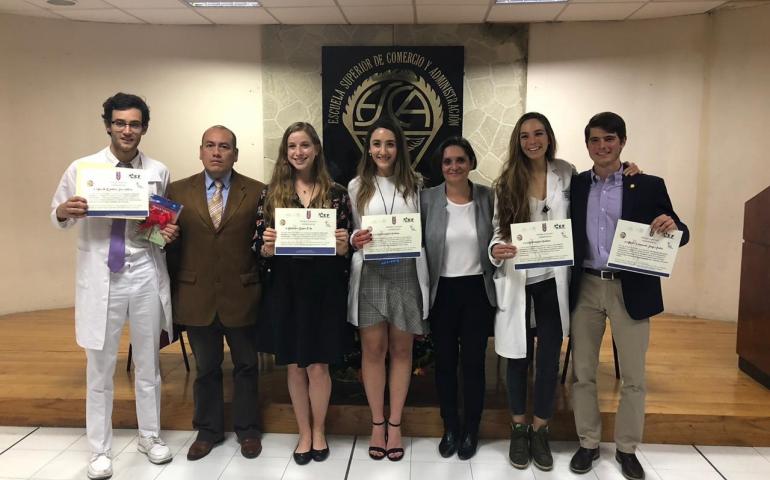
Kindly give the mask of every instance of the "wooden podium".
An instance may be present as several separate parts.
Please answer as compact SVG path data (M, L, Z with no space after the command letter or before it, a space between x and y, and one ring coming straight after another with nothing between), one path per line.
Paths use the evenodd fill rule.
M737 338L737 351L739 358L739 368L767 388L770 388L770 186L745 203L739 308Z

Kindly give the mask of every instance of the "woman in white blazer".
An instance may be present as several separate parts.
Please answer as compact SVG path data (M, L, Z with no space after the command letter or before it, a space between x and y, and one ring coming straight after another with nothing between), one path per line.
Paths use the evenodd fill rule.
M568 287L570 271L567 266L514 270L514 260L517 250L511 243L511 224L567 219L569 215L569 196L571 180L577 172L572 164L556 158L556 139L548 118L539 113L531 112L523 115L516 123L509 144L509 156L499 179L495 182L494 235L490 243L489 252L491 262L498 267L494 277L498 307L495 319L495 349L499 355L508 359L506 372L509 404L512 416L512 428L509 457L513 467L525 469L531 460L540 470L552 470L553 460L548 441L548 421L552 417L562 341L569 333ZM527 423L527 394L528 370L534 354L535 336L537 340L533 420L531 426ZM638 171L633 164L626 174Z
M444 141L437 151L436 159L444 179L444 183L421 192L421 217L430 276L430 320L431 334L435 347L435 378L444 430L438 449L441 456L447 458L457 452L459 459L468 460L475 454L478 442L478 431L484 402L485 384L485 356L496 304L493 277L495 268L488 258L487 249L492 236L493 197L490 188L470 182L468 173L476 167L476 156L469 142L463 137L451 137ZM458 362L462 369L463 424L458 413Z
M362 216L407 213L419 213L421 177L412 169L404 133L396 122L388 119L379 119L368 129L365 152L358 168L358 176L349 183L348 190L351 200L353 227L351 243L356 251L352 257L348 307L348 321L358 327L362 348L362 376L373 422L369 453L371 459L398 461L404 457L400 427L402 413L410 382L412 367L412 348L414 336L428 333L427 313L428 309L428 275L424 252L417 258L363 261L362 248L372 240L372 232L361 228ZM386 382L389 390L389 417L386 424L384 413L384 396ZM389 358L389 372L386 368L386 357Z

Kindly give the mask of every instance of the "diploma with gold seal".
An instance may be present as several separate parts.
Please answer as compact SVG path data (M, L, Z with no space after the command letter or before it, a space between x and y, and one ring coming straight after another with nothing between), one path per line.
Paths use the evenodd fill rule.
M649 275L664 277L670 277L682 237L682 232L677 230L665 233L652 233L648 224L619 220L617 224L608 262L608 267Z
M124 218L129 219L143 219L148 216L149 206L149 193L148 182L142 169L118 168L106 163L81 163L77 165L76 178L76 195L86 199L88 206L87 216L92 217Z
M420 257L422 240L421 235L421 221L419 213L402 214L370 215L362 217L362 229L370 229L372 236L372 240L363 247L364 260L376 260L410 258Z
M574 264L571 221L567 219L557 220L517 223L511 225L511 244L517 247L517 253L513 260L515 270L523 270L537 268L563 266L570 266Z
M275 255L289 255L293 256L308 255L323 255L330 256L336 254L336 240L335 236L336 222L336 209L299 208L275 208L275 228L276 232Z

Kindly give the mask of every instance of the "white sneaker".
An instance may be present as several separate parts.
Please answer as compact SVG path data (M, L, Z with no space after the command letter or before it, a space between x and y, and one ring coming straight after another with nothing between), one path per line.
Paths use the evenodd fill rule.
M112 465L112 461L109 453L104 453L100 454L94 454L91 458L87 472L87 477L92 480L101 480L110 478L113 474Z
M140 436L137 445L137 450L142 453L146 454L150 462L156 464L163 464L172 460L172 454L170 450L162 440L158 437L153 436L149 437L144 437Z

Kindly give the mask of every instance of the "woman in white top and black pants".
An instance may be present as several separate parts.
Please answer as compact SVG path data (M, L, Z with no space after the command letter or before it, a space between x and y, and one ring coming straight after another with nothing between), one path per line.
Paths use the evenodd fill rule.
M452 137L442 143L437 156L445 182L421 193L421 215L430 279L430 316L431 332L436 349L436 383L445 430L438 450L443 457L449 457L456 452L461 459L469 459L475 454L485 389L485 355L488 338L491 333L495 302L493 278L494 268L487 255L487 248L492 237L492 219L493 203L490 188L472 183L468 178L469 172L476 167L476 158L470 143L462 137ZM463 373L464 424L461 429L457 398L458 390L457 366L459 358Z
M511 224L516 223L565 219L569 217L569 195L571 180L576 171L573 165L555 157L556 141L553 130L547 118L539 113L531 112L523 115L515 125L510 141L509 156L500 177L495 183L494 236L490 244L490 259L498 268L494 277L498 306L495 321L495 351L508 359L507 382L512 424L509 458L512 465L520 469L526 469L531 459L540 470L552 470L553 459L548 440L548 424L553 413L562 341L569 333L570 323L568 297L569 268L564 266L523 270L514 270L517 248L511 244ZM532 425L527 424L527 390L529 366L535 352L533 337L537 337L534 389L534 407ZM634 174L639 170L633 164L624 174Z

